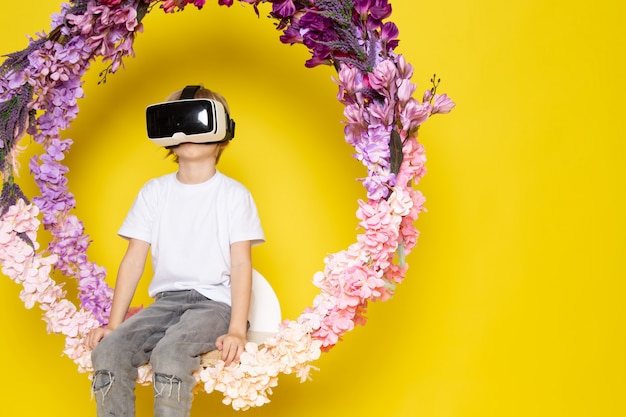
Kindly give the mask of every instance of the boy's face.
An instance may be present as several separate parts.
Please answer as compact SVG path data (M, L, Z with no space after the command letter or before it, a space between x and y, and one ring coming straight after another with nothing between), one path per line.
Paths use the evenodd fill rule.
M203 161L215 163L221 146L221 144L211 143L200 144L198 143L187 142L176 146L171 149L178 158L179 163L194 162L203 162Z

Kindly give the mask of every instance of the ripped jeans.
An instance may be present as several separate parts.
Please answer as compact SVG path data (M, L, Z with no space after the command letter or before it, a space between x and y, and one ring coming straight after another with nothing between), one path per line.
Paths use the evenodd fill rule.
M217 336L227 333L230 319L230 307L226 304L210 300L193 290L160 293L155 298L155 302L127 320L102 340L93 350L92 357L94 372L92 387L97 402L97 416L102 417L135 417L135 382L138 375L137 368L150 361L153 370L154 400L154 417L187 417L191 413L192 391L196 384L193 374L200 366L201 355L216 348L215 343Z

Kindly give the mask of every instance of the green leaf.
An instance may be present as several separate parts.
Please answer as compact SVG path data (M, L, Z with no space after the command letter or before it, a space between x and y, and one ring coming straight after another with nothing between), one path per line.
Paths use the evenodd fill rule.
M403 162L402 141L399 133L394 129L391 133L389 145L390 151L390 168L392 173L397 175Z

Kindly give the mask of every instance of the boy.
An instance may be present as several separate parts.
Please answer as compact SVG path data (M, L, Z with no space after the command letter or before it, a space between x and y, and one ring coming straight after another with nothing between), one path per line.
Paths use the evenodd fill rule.
M195 379L192 374L200 367L200 355L217 348L226 364L237 361L245 346L252 277L251 247L265 241L254 200L244 186L220 173L215 167L223 150L234 134L234 122L230 117L227 103L222 96L200 86L190 86L170 96L167 102L147 107L148 135L152 141L167 148L178 163L178 172L150 180L141 190L119 232L129 243L119 268L109 322L106 328L95 329L87 336L87 344L93 348L92 357L94 370L93 387L99 417L126 417L135 415L134 390L138 367L150 361L154 372L154 417L180 417L189 416ZM154 274L148 290L155 302L125 321L125 317L143 271L149 250L151 250Z

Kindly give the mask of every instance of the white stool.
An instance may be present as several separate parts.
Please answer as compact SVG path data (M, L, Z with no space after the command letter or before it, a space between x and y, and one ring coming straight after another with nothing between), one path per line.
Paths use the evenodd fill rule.
M279 301L273 289L267 280L257 271L253 269L252 290L251 301L248 318L250 325L247 335L248 341L261 344L269 337L273 336L278 332L282 317Z
M250 327L247 333L247 341L260 345L264 343L266 339L275 335L278 331L282 319L279 301L269 282L257 271L253 269L251 299L248 318ZM201 367L205 368L214 366L221 357L221 352L217 350L213 350L202 355L201 360Z

